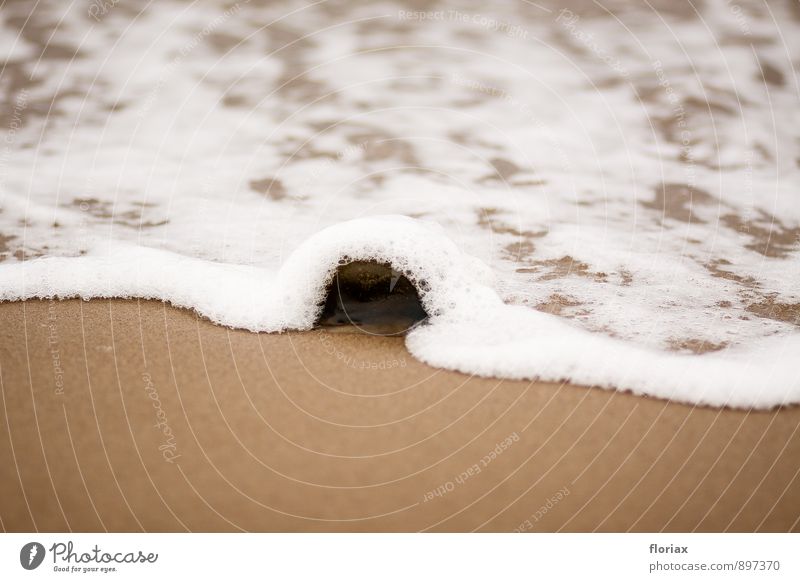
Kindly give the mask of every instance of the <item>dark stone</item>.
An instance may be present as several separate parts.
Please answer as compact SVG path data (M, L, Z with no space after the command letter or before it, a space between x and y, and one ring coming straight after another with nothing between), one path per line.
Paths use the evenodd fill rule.
M428 317L423 308L416 287L403 275L393 270L390 265L375 262L355 261L339 266L327 288L325 304L317 323L319 327L338 327L347 326L354 330L377 335L400 335Z

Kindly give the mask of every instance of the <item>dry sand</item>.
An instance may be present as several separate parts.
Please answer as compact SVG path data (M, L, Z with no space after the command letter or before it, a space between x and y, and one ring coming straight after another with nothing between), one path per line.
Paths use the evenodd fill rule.
M69 300L0 304L0 376L2 380L0 518L6 531L199 531L395 531L399 530L578 531L783 531L800 529L800 408L753 412L692 407L610 391L557 384L486 379L433 369L409 357L401 339L325 332L257 334L215 326L192 313L152 301Z

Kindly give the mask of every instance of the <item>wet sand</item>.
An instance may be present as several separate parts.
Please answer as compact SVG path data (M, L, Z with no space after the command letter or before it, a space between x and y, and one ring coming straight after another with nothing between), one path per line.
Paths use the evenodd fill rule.
M610 391L558 384L484 379L433 369L411 358L400 338L324 332L257 334L215 326L192 313L153 301L68 300L0 304L0 376L2 380L0 518L5 531L417 531L781 531L800 531L800 408L753 412L692 407Z

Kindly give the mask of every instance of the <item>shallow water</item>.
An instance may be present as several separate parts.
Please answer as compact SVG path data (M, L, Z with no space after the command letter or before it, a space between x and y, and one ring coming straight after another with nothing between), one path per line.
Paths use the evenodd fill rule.
M366 239L346 241L367 260L393 257L400 272L441 282L426 299L452 327L432 320L408 346L424 360L474 373L571 380L671 396L669 385L710 389L714 403L730 403L726 390L736 392L738 404L768 405L800 399L800 374L787 366L800 356L800 250L800 114L797 66L800 55L800 11L791 3L705 1L701 3L549 2L459 3L459 8L379 2L269 3L243 0L237 3L58 3L11 2L0 11L0 50L3 55L0 172L0 298L59 295L156 297L191 307L223 324L265 330L312 325L322 283L338 263L335 238L313 238L326 227L354 219L395 213L440 225L441 230L400 226L391 231L398 242L379 249L381 222L364 230ZM541 320L548 333L567 339L581 329L636 367L602 374L568 342L537 365L522 346ZM474 284L494 290L504 303L535 312L537 324L528 329L516 318L492 317L478 325L465 314L481 307L446 290ZM513 337L509 361L480 349L481 364L466 347L504 342ZM739 388L722 389L734 361L747 366ZM291 254L307 239L327 246L292 263ZM668 363L657 382L647 368L649 355ZM781 386L768 394L746 385L758 379ZM404 238L425 238L412 258ZM689 391L681 399L709 402ZM307 275L313 292L298 288ZM442 261L419 259L428 250ZM302 262L324 256L331 264ZM286 294L313 302L297 305ZM459 250L442 250L447 239Z

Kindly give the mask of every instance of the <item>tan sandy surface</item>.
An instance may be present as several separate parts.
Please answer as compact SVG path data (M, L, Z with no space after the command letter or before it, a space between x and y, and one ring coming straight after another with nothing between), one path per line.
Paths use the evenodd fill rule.
M0 420L0 517L4 530L214 531L511 530L555 531L624 530L781 531L800 529L800 408L755 412L699 408L609 391L557 384L484 379L433 369L411 358L400 339L336 333L256 334L215 326L192 313L150 301L69 300L0 304L0 377L3 381Z

